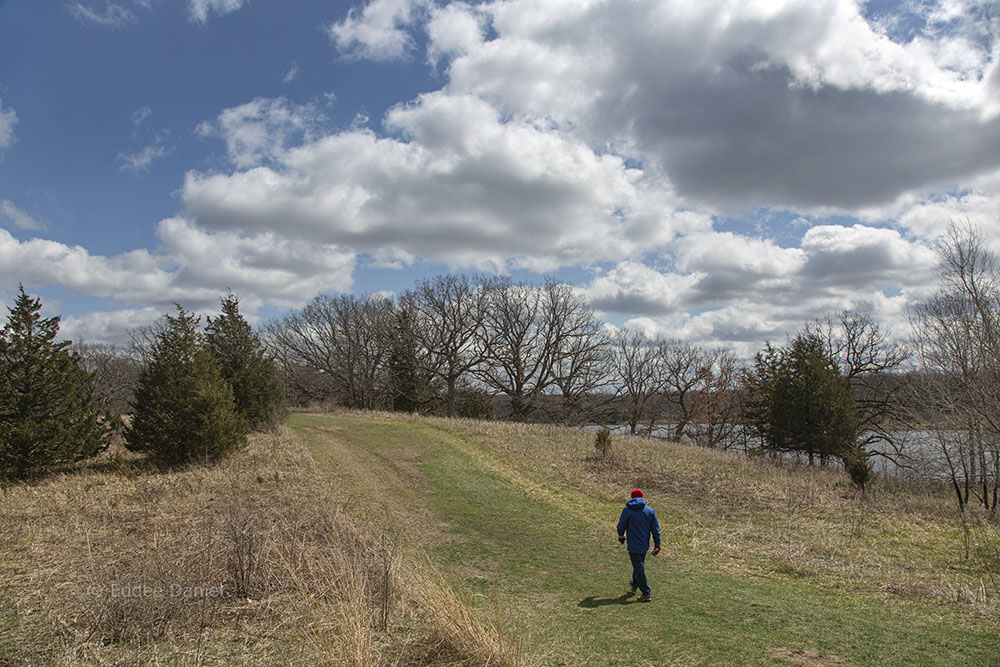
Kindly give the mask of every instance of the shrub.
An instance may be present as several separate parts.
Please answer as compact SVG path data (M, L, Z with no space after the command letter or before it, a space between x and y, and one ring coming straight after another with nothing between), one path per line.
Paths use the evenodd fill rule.
M606 459L611 453L612 442L611 431L607 426L603 426L598 432L595 439L595 449L598 455L602 459Z
M864 492L866 484L870 481L873 476L873 471L870 459L868 453L860 446L856 446L849 451L844 457L844 466L853 483Z
M141 372L134 402L132 421L125 434L126 445L131 451L150 452L169 463L197 459L206 460L215 459L245 442L248 429L245 421L236 411L231 387L222 376L215 359L197 328L198 318L179 307L177 316L165 315L166 323L152 342L150 360Z

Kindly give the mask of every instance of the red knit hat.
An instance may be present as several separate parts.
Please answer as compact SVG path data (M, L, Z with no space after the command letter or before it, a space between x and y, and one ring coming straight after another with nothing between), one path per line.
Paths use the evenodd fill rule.
M642 490L637 488L638 489L634 489L631 493L631 498L642 497L643 497L643 492Z

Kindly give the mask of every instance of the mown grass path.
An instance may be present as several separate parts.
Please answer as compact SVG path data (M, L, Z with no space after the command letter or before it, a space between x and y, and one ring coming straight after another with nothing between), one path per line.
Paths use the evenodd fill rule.
M765 664L833 665L1000 664L1000 644L995 621L959 616L932 603L865 597L784 577L736 577L706 559L682 559L664 554L646 561L655 601L641 605L625 594L630 571L625 551L614 538L613 527L622 505L588 495L585 489L551 485L544 477L490 451L446 422L346 414L326 415L300 414L292 416L289 426L307 444L321 470L351 499L351 513L374 527L398 534L408 558L427 553L486 614L496 610L523 640L528 662L558 665ZM678 517L652 497L666 535Z

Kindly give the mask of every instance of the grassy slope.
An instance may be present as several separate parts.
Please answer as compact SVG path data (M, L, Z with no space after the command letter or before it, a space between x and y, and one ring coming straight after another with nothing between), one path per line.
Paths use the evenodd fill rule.
M979 573L947 568L943 561L958 554L954 527L938 519L933 499L895 494L872 508L846 494L834 477L812 471L788 472L711 453L616 440L619 464L600 468L586 462L592 437L566 430L344 414L293 416L289 426L305 441L320 467L354 496L352 511L374 525L397 531L410 554L424 550L459 581L474 605L498 611L524 640L528 660L548 664L764 664L793 661L797 664L1000 664L1000 641L995 609L944 601L951 592L972 584ZM622 594L629 572L627 557L612 533L626 490L642 485L663 526L665 551L647 565L656 600L640 606Z

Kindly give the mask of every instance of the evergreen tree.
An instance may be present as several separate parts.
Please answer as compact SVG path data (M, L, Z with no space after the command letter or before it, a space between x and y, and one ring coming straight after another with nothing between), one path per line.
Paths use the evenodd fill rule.
M251 429L258 429L276 423L284 415L285 405L283 388L278 379L276 365L267 354L264 346L240 312L238 298L231 293L221 299L221 313L216 319L208 318L205 337L208 347L218 364L222 376L231 386L237 411L246 421Z
M755 434L762 439L767 448L776 452L804 452L812 464L817 457L823 464L830 457L844 458L857 455L857 441L860 430L860 423L850 387L818 337L800 333L785 349L776 349L768 345L765 351L757 356L749 385L748 411L747 418Z
M165 315L165 323L152 342L149 362L141 371L134 401L132 422L125 434L126 444L130 450L149 452L169 462L215 459L245 442L248 425L235 409L232 389L221 374L215 358L205 343L198 327L198 318L178 306L176 316Z
M0 333L0 476L20 477L32 471L49 465L76 461L93 456L107 447L111 431L110 421L101 418L93 391L92 378L80 365L79 358L68 350L71 342L55 342L59 327L59 317L41 318L41 300L29 297L21 286L15 305L9 309L8 321Z
M396 313L394 327L388 361L388 381L392 410L403 412L415 412L422 406L427 383L422 376L418 361L418 345L414 325L413 312L403 305Z

